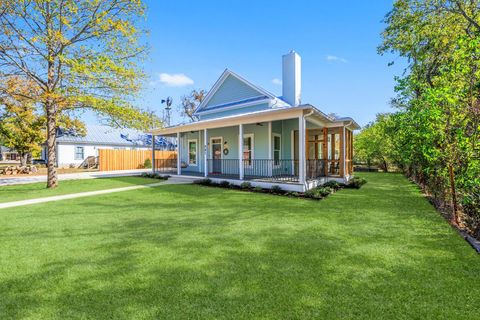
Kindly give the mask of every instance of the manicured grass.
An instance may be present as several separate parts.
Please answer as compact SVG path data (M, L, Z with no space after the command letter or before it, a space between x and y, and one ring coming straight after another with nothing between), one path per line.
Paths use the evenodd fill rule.
M261 318L282 319L478 319L480 302L480 258L423 198L416 187L398 174L362 174L369 182L360 190L344 189L321 202L192 185L165 185L160 187L4 210L0 210L0 319L19 318L46 319L86 318L105 319L189 319L218 318L241 319Z
M59 186L54 189L46 189L46 182L19 185L5 186L0 186L0 203L53 196L82 192L100 190L123 187L134 185L138 185L161 182L159 180L147 178L131 176L132 177L122 177L104 178L77 180L71 180L59 181Z

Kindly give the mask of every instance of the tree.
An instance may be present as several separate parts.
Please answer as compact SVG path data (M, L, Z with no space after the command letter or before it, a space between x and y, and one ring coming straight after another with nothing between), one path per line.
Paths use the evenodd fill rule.
M181 106L181 112L182 116L189 118L190 121L197 121L198 119L194 114L198 107L204 99L206 94L206 90L195 90L194 88L190 94L182 96L181 101L182 99Z
M47 187L57 187L56 158L56 131L60 117L73 114L80 109L89 109L94 111L113 125L146 128L150 122L149 115L134 106L132 96L140 91L143 75L139 66L147 48L137 42L141 34L140 19L144 14L144 7L141 0L3 0L0 5L0 78L21 77L36 83L41 93L35 100L46 119L48 158L48 178Z
M379 53L393 52L405 58L408 63L404 77L398 78L397 90L398 94L395 103L399 110L394 116L396 123L395 139L397 148L403 147L403 154L397 160L406 171L410 175L438 199L451 202L453 223L460 225L459 204L472 203L480 203L470 193L471 187L479 182L480 168L478 153L479 148L480 60L480 0L396 0L392 11L386 17L387 26L383 34L384 40L379 49ZM465 212L467 217L478 215L479 207ZM480 234L480 223L469 226Z
M40 150L40 144L44 142L45 132L45 117L37 114L33 100L26 97L33 97L39 94L37 86L33 83L28 81L25 82L18 78L10 78L2 84L0 94L0 139L5 146L9 148L14 149L19 153L21 165L25 166L27 162L27 158L34 152Z

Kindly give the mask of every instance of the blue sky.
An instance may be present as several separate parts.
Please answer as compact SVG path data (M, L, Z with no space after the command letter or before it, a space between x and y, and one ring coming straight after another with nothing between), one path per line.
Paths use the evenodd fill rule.
M394 95L394 75L401 75L402 69L398 63L392 67L386 66L394 57L381 57L375 51L381 40L380 34L384 27L382 20L385 14L391 9L392 1L308 1L304 0L288 1L157 1L146 1L148 8L146 26L150 31L148 42L151 48L150 57L145 63L145 70L150 77L149 82L138 103L155 111L160 116L162 112L161 99L171 95L174 101L174 113L172 124L181 121L177 107L180 102L180 97L195 88L208 90L225 68L229 68L253 83L281 96L281 86L275 83L274 79L281 79L281 56L293 49L302 56L302 102L312 104L326 113L334 112L340 115L353 117L361 126L374 119L376 113L390 110L389 101Z

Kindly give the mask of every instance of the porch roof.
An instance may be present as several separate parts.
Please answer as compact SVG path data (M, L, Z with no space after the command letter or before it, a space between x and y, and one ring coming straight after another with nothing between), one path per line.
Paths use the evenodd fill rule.
M149 132L155 135L173 135L179 132L196 131L200 130L232 126L236 125L289 119L305 115L307 119L326 127L332 127L341 125L345 125L353 130L360 129L360 126L351 118L334 118L325 114L313 106L308 104L292 107L280 107L268 110L264 110L212 119L198 121L186 124L162 128L155 128Z

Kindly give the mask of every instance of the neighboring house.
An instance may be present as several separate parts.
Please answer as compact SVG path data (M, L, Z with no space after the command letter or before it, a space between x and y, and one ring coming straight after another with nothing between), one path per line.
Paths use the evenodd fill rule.
M20 157L18 153L14 150L3 146L0 146L0 160L1 162L10 163L16 163L20 161Z
M98 149L117 149L140 150L146 150L151 148L152 135L131 129L118 129L106 126L94 125L86 125L86 135L83 136L78 134L73 130L57 129L57 146L56 150L57 166L61 167L74 166L79 166L89 157L98 157ZM174 149L176 145L168 143L165 139L157 139L156 144L156 149ZM42 159L48 159L47 146L43 146L42 155Z
M199 121L187 124L153 130L152 134L164 137L177 137L179 148L179 155L175 168L162 167L165 161L155 161L155 170L167 172L173 169L177 174L208 177L217 180L228 180L233 183L248 181L255 186L270 187L276 184L287 190L304 191L332 179L345 182L352 177L353 131L360 128L352 118L345 117L341 118L327 115L312 105L301 103L301 57L293 51L283 57L283 95L278 97L246 80L230 70L225 70L201 103L196 111Z

